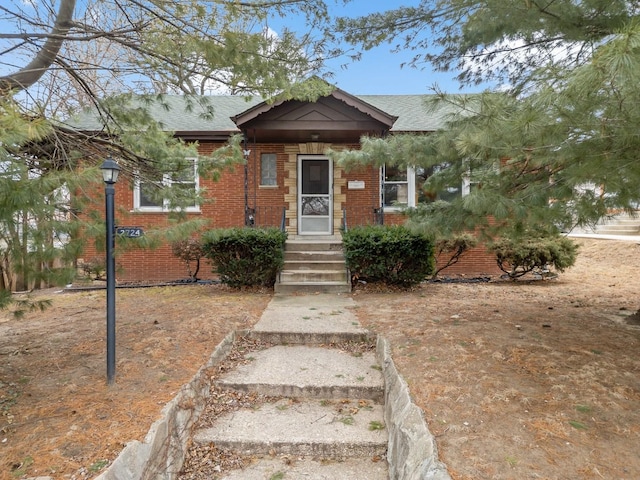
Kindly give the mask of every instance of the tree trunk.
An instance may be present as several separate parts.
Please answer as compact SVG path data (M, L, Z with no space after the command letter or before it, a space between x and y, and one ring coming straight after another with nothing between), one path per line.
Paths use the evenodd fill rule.
M5 92L11 90L24 90L36 83L55 61L63 42L69 31L71 26L76 0L61 0L60 7L50 36L32 61L26 66L14 73L6 76L0 77L0 92Z

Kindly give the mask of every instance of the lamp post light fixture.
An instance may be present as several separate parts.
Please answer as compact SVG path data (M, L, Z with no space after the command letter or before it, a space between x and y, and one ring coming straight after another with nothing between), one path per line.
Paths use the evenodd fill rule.
M113 385L115 378L115 336L116 332L115 325L115 261L113 253L115 241L114 198L115 190L114 186L117 181L120 168L118 164L109 157L102 162L101 168L105 185L106 239L106 270L107 292L106 299L107 315L106 319L107 323L107 385Z

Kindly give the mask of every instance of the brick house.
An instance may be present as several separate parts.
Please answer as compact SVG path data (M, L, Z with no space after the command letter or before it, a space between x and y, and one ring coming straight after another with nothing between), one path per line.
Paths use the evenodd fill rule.
M171 106L169 110L151 106L151 114L162 121L165 128L186 141L197 141L201 153L205 154L223 145L234 134L243 134L246 163L224 173L216 183L195 174L184 182L194 188L204 188L214 200L188 209L188 216L208 219L211 228L239 226L283 226L291 239L317 239L340 235L341 228L361 224L402 222L401 206L413 206L422 199L418 182L424 181L424 176L412 169L365 167L347 172L325 155L326 150L357 149L362 135L380 137L401 133L426 133L442 127L446 111L427 114L424 107L425 95L376 95L356 96L336 88L332 93L313 102L292 100L270 103L233 96L209 96L215 115L209 120L185 109L185 98L178 96L167 96L165 102ZM166 281L185 278L185 266L172 255L170 244L155 250L125 252L117 257L118 281ZM117 224L149 228L166 224L168 220L165 205L144 196L144 186L134 180L130 182L119 181L116 187ZM476 248L443 273L477 275L497 272L495 261L483 248ZM445 195L465 195L470 186L461 184L459 189ZM199 276L204 279L211 276L211 267L204 264ZM90 246L86 246L85 259L100 255ZM92 130L91 125L85 122L81 129Z

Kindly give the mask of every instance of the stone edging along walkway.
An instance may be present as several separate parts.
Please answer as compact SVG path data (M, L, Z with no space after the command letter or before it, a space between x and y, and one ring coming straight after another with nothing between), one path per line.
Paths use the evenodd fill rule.
M203 411L210 392L210 371L228 356L236 340L247 335L250 331L238 331L231 333L216 347L209 360L162 410L161 418L152 425L144 440L129 442L107 470L98 476L96 480L176 479L181 470L194 427ZM376 354L384 379L384 419L388 434L387 460L389 468L389 478L393 480L420 480L424 479L451 480L446 467L438 461L435 440L429 431L422 412L412 401L407 384L399 374L391 357L391 351L387 340L379 335L376 339Z

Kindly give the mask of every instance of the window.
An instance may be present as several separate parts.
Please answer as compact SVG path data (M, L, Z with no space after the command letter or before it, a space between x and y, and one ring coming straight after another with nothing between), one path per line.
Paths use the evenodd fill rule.
M448 164L441 164L426 168L416 168L416 189L418 192L418 203L429 203L437 200L446 201L452 201L454 198L468 194L468 187L465 191L465 185L469 183L467 176L459 185L446 187L445 189L436 192L430 191L426 191L424 188L424 184L429 177L442 171L447 168Z
M276 167L277 157L275 153L261 153L260 174L260 186L277 186L277 172Z
M139 180L136 182L134 190L134 209L141 211L168 211L172 208L169 198L162 198L161 191L162 187L171 187L183 190L185 194L190 195L197 193L199 181L197 173L197 161L193 158L187 159L188 164L181 172L169 174L159 175L155 178L148 178L143 181ZM189 204L182 208L186 211L199 211L199 207L195 199ZM180 197L179 191L176 197Z
M427 169L419 167L415 168L401 168L394 166L383 166L382 171L383 185L382 183L383 206L388 209L407 207L415 207L417 203L423 203L438 200L442 200L449 201L456 197L469 194L469 178L465 177L458 187L450 187L443 191L435 193L424 191L424 184L428 177L446 167L446 165L438 165Z
M401 168L394 166L383 166L383 203L384 207L398 207L415 206L413 199L414 193L413 180L413 169Z
M162 183L162 176L146 179L143 181L138 181L136 187L138 195L138 200L136 203L136 208L146 209L147 208L162 209L163 204L162 200L154 199L154 190L158 188ZM136 193L134 192L134 198Z

